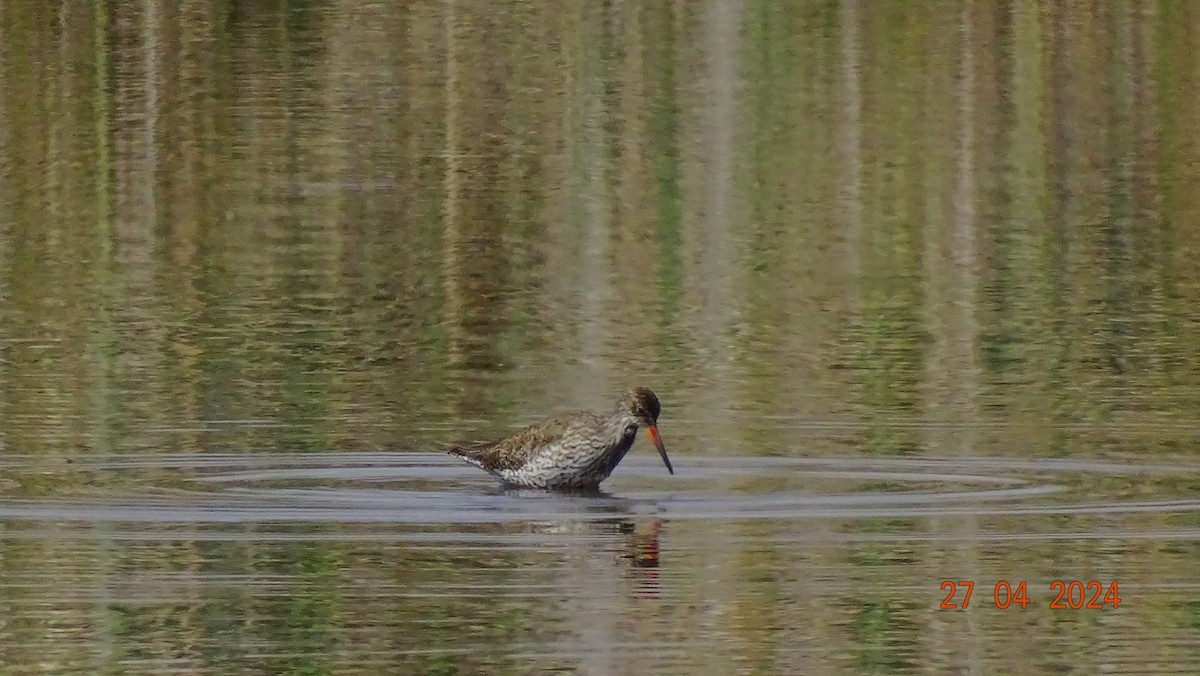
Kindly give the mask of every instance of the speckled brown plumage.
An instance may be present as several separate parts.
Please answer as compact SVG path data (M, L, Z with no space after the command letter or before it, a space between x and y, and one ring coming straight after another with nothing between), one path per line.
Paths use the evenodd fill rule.
M528 427L505 439L451 448L449 453L489 472L513 487L560 490L593 489L608 477L632 446L639 426L645 426L669 472L673 474L673 469L657 431L657 419L661 411L658 399L651 390L638 387L622 395L613 410L607 416L584 412L563 413Z

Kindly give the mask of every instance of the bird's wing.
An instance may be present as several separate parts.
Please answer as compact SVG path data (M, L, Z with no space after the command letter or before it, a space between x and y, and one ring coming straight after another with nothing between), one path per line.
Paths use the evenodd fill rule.
M519 468L534 454L547 445L559 439L576 426L586 424L596 424L598 417L588 413L575 412L562 414L529 426L506 438L496 441L475 442L450 448L448 452L488 471L511 470Z

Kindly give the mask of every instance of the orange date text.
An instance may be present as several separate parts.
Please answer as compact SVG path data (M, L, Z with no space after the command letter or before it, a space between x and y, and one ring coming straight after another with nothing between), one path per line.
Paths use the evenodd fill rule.
M1054 580L1049 584L1050 609L1096 609L1117 608L1121 602L1117 581L1106 584L1095 580L1085 582L1078 580ZM991 601L996 608L1007 609L1016 606L1024 609L1032 603L1026 581L1015 581L999 580L992 588ZM969 607L976 584L970 580L944 580L939 587L946 595L939 606L940 609L965 609Z

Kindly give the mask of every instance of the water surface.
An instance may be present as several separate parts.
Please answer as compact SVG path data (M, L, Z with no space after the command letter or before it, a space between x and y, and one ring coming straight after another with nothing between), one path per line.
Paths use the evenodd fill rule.
M517 2L145 3L0 3L0 663L5 673L1194 673L1200 664L1200 257L1200 137L1200 6L1120 2L1089 8L996 2L872 3L584 3L570 8ZM678 473L671 477L641 440L597 496L506 492L488 476L439 451L452 442L504 435L555 410L604 407L629 385L651 386L665 405L660 425ZM1118 591L1109 600L1056 595L1054 583ZM1027 608L1000 597L999 582L1026 583Z

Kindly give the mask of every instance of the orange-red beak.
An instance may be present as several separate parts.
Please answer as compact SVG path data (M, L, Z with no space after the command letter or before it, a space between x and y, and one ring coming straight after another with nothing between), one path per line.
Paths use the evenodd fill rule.
M655 425L649 425L646 429L651 440L658 451L665 465L670 473L674 473L673 469L660 435Z

